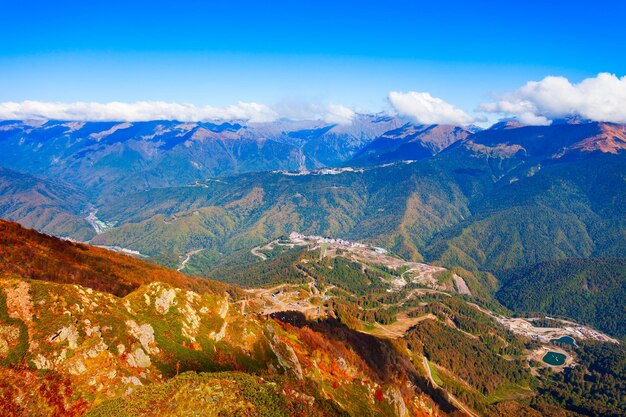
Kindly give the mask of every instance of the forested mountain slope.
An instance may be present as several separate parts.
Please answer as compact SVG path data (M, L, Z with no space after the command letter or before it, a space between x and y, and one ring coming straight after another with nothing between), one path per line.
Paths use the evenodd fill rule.
M81 240L87 240L94 236L95 232L86 220L88 199L85 192L66 183L40 178L20 172L0 167L0 217L5 219L18 221L25 226L34 228L52 234L71 237Z
M535 312L571 318L591 325L622 339L626 338L626 324L623 319L626 315L626 258L596 258L594 259L568 259L544 262L528 267L508 271L500 275L503 285L496 294L499 301L513 310L522 313Z

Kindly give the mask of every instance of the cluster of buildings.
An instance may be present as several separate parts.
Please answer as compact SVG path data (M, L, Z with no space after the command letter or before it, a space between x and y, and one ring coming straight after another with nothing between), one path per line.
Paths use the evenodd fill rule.
M295 232L291 232L289 239L293 242L300 242L304 244L308 242L322 243L333 244L343 246L349 248L361 248L365 249L370 248L368 245L361 243L338 238L334 238L312 235L303 235L299 233ZM383 248L377 247L371 247L375 252L382 254L386 254L387 250Z

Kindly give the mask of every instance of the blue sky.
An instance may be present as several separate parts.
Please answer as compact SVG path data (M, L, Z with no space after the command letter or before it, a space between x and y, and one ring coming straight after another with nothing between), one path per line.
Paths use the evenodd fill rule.
M389 91L425 91L470 112L494 95L514 90L530 80L539 80L548 75L563 75L574 83L603 71L623 76L626 71L624 23L626 1L514 1L498 2L476 1L258 1L124 1L1 1L0 23L0 102L29 100L52 101L119 101L158 100L222 106L241 101L275 104L301 102L340 103L358 111L385 110Z

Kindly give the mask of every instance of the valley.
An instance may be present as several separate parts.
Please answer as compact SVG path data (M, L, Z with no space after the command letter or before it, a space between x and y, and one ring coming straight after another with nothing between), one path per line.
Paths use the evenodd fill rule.
M115 226L115 223L107 223L97 218L97 209L92 208L89 212L89 215L85 218L93 228L97 234L103 233L107 230Z

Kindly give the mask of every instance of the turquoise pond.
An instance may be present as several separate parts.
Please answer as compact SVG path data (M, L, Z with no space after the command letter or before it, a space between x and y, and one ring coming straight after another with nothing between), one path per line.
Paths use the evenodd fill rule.
M550 351L544 356L542 360L546 363L553 366L559 366L564 364L565 362L566 356L563 354L556 352Z
M575 341L572 337L568 336L563 336L557 339L551 339L550 342L556 342L568 344L574 346L575 346Z

